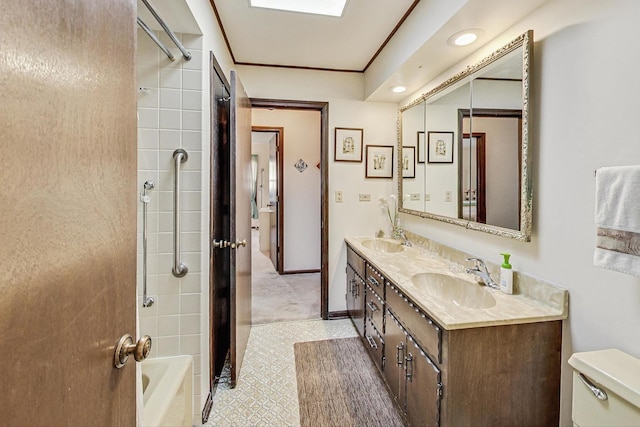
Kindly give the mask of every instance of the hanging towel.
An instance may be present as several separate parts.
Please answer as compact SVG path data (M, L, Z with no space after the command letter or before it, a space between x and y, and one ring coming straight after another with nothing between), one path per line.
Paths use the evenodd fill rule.
M610 167L598 169L596 175L596 206L595 219L597 230L597 238L594 256L594 264L597 266L640 277L640 166L622 166L620 167Z

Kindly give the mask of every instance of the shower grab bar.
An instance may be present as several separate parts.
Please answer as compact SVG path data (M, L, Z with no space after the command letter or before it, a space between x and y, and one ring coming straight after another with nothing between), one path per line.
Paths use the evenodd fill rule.
M175 57L170 51L159 39L151 29L138 17L137 19L137 23L168 57L171 61L175 61Z
M180 164L186 162L188 159L188 153L183 149L176 149L173 154L175 174L174 187L174 237L173 241L174 245L174 264L172 270L173 275L176 277L182 277L186 275L188 271L188 269L186 265L180 261L180 178Z
M171 29L167 25L164 21L157 13L148 1L149 0L142 0L142 1L149 11L154 17L170 38L182 53L182 54L188 62L192 57L191 53L186 50L185 48L177 38Z
M147 295L147 220L147 206L150 200L146 190L152 190L155 186L154 181L146 181L143 186L143 191L140 197L140 200L143 204L142 210L143 222L143 276L143 307L146 308L152 306L154 302L153 298Z

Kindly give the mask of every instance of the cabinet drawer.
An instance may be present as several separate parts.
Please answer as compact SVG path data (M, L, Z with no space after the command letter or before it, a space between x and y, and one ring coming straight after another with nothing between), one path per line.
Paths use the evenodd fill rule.
M381 299L384 299L384 293L385 279L383 275L370 265L366 263L366 275L365 280L370 287L376 292Z
M441 353L441 329L429 316L424 313L394 285L388 282L387 283L386 299L387 307L428 354L440 363L442 362Z
M365 302L365 308L366 318L370 319L373 324L380 333L384 333L384 301L373 291L369 285L366 285Z
M347 262L361 278L365 278L365 260L359 255L347 244Z
M365 345L370 355L374 361L379 370L383 370L384 366L384 341L379 333L371 321L365 318L365 333L364 337Z

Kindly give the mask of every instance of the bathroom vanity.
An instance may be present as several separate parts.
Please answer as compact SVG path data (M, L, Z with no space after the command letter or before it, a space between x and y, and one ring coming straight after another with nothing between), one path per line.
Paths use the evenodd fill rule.
M559 420L562 321L567 315L567 292L548 284L520 280L518 295L509 295L478 285L459 265L423 248L401 246L400 242L384 239L347 238L347 304L349 314L408 424L436 426L542 426L557 425Z

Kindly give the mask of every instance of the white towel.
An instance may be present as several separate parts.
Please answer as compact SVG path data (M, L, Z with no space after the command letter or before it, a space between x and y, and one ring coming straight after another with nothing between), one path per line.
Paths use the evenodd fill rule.
M610 167L598 169L596 176L596 206L595 219L597 230L597 238L594 256L594 264L597 266L640 277L640 166L622 166L620 167Z

